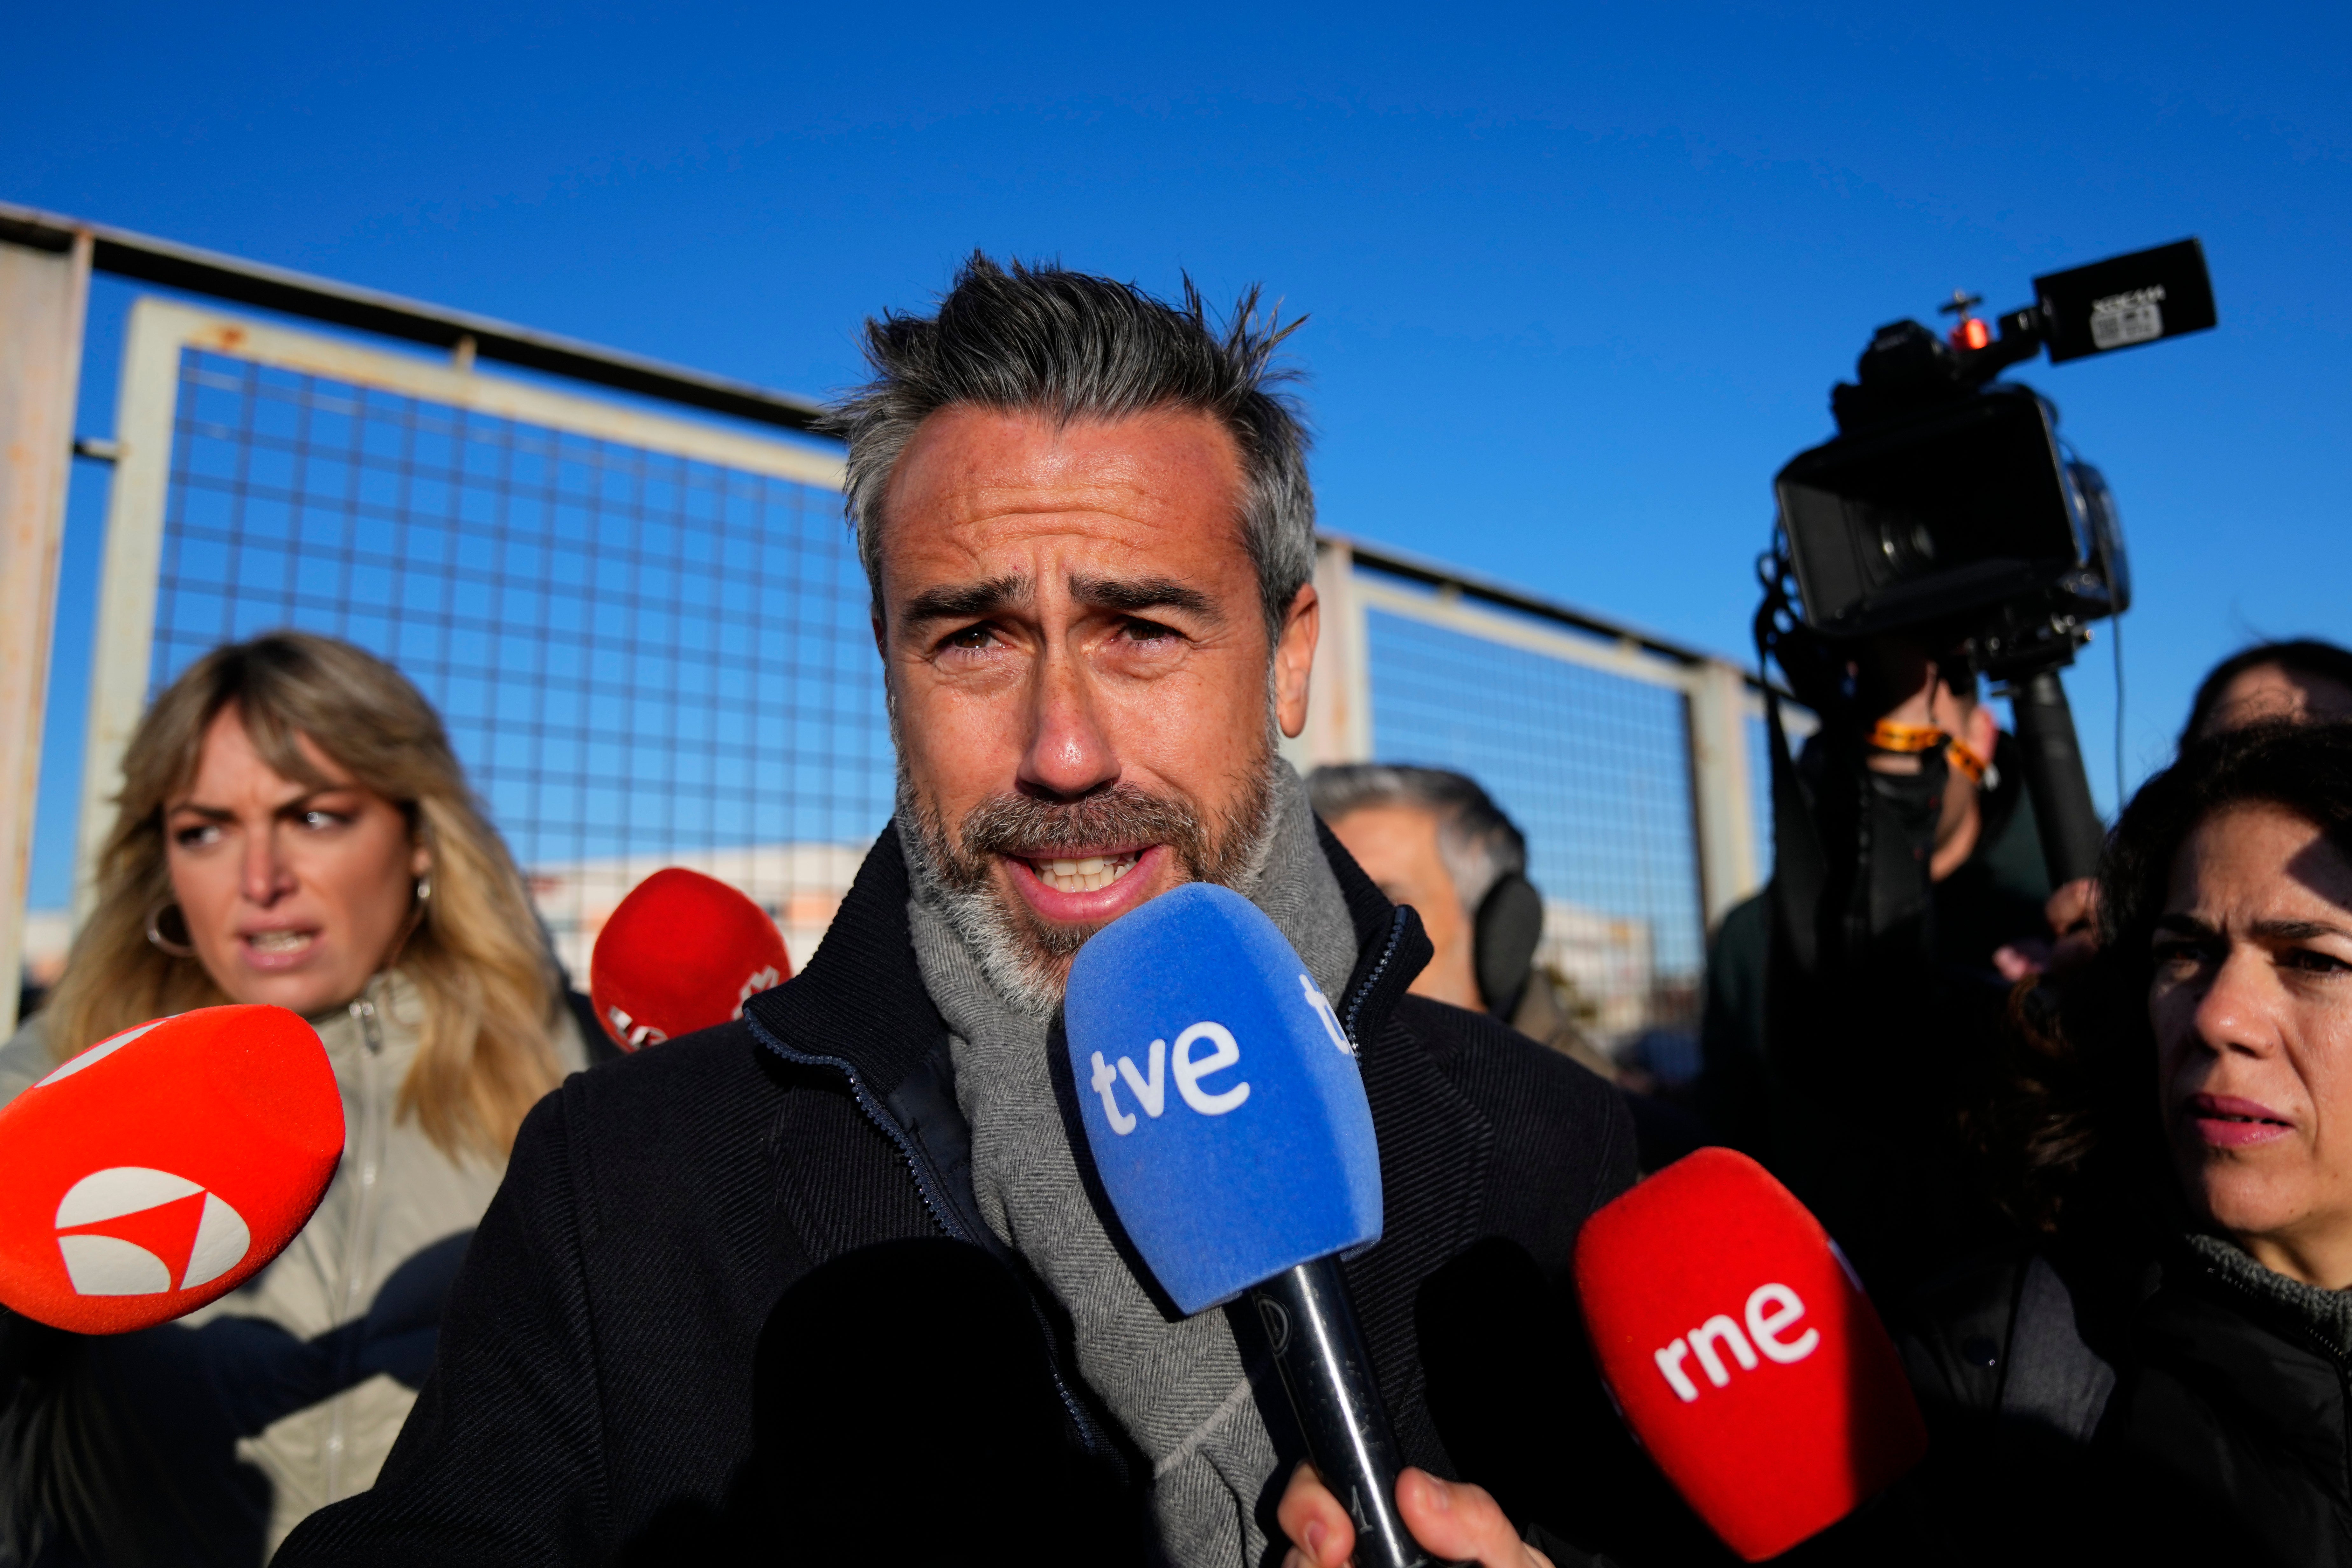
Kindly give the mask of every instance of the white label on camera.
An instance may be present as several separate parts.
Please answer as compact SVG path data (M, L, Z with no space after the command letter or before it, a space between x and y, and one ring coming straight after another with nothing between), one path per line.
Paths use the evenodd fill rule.
M2156 339L2164 335L2160 303L2166 295L2162 285L2158 285L2094 300L2088 324L2095 348L2104 351Z

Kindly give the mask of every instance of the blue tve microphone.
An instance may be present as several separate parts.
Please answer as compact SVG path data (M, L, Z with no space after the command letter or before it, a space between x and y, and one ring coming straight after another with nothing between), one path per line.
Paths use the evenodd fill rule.
M1192 883L1150 900L1094 935L1073 962L1065 1006L1065 1027L1087 1138L1104 1186L1127 1233L1163 1289L1188 1315L1250 1292L1259 1310L1317 1468L1357 1525L1359 1563L1402 1568L1430 1562L1395 1514L1396 1447L1337 1260L1380 1239L1383 1209L1372 1121L1351 1041L1301 959L1266 916L1232 890Z

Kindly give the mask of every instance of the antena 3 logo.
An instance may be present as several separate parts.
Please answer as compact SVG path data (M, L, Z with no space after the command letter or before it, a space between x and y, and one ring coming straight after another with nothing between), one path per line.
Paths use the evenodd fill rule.
M120 1166L100 1170L76 1182L61 1199L55 1221L61 1253L72 1288L81 1296L130 1296L164 1293L174 1289L192 1289L219 1279L245 1260L252 1241L245 1218L223 1198L184 1177L146 1166Z

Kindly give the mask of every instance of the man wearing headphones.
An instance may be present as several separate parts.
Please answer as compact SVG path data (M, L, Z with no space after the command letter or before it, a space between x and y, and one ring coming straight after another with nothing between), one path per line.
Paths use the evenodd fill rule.
M1565 989L1537 972L1534 961L1545 919L1542 898L1526 876L1527 845L1520 831L1475 780L1459 773L1423 767L1366 763L1318 767L1307 784L1316 812L1391 901L1416 909L1437 953L1410 989L1429 998L1488 1014L1620 1086L1633 1118L1640 1167L1651 1172L1706 1142L1702 1125L1685 1109L1645 1091L1650 1084L1600 1050L1578 1025Z
M1541 899L1525 875L1526 838L1475 782L1464 774L1430 768L1365 763L1318 767L1307 781L1315 810L1391 901L1415 908L1436 954L1410 988L1412 993L1510 1021L1528 990L1544 916Z

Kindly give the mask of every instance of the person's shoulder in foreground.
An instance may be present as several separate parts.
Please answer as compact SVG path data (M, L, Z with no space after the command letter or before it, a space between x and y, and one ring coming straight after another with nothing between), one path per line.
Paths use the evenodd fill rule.
M969 1193L954 1196L954 1100L937 1082L946 1029L921 986L906 930L907 873L895 834L885 831L822 949L799 978L756 1001L748 1018L576 1075L533 1110L453 1296L435 1372L376 1489L318 1515L287 1543L278 1563L592 1562L658 1556L726 1540L731 1489L753 1458L755 1359L777 1300L815 1268L865 1247L969 1233ZM1365 1012L1387 1020L1362 1057L1378 1130L1390 1215L1385 1239L1349 1269L1407 1449L1447 1469L1444 1412L1433 1419L1424 1384L1434 1376L1440 1395L1502 1369L1478 1366L1471 1296L1492 1288L1495 1250L1517 1259L1503 1271L1528 1300L1559 1288L1582 1217L1633 1181L1632 1127L1620 1097L1589 1072L1476 1014L1399 994L1424 949L1409 911L1393 910L1328 838L1325 844L1369 941L1364 970L1391 962ZM907 1347L838 1343L803 1347L814 1356L885 1363ZM906 1409L906 1458L958 1441Z

